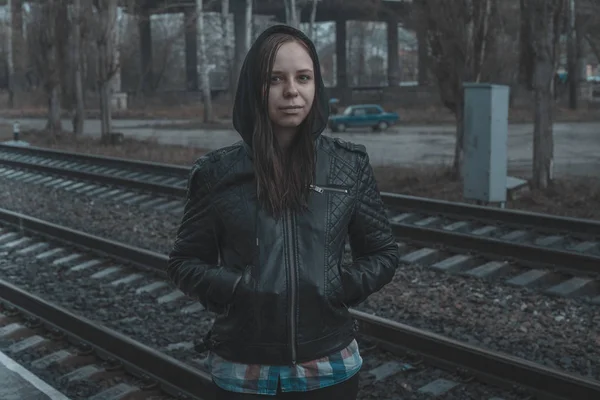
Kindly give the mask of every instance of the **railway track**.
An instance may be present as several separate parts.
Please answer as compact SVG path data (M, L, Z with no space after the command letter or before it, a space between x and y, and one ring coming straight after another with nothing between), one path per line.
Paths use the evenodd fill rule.
M96 393L87 398L91 400L122 399L146 399L161 400L186 398L200 400L210 399L214 397L210 376L114 331L51 303L8 282L0 280L0 350L15 358L26 352L33 352L39 356L29 360L27 367L36 372L47 372L49 368L69 370L59 375L57 381L62 381L64 386L75 385L83 381L94 382L98 388Z
M389 193L382 193L395 234L401 242L404 262L421 264L438 271L482 279L494 279L509 285L533 289L549 295L579 298L600 305L600 222L470 205ZM32 183L143 208L151 208L180 215L184 207L181 199L185 196L188 168L184 167L100 157L35 148L0 145L0 176L26 183Z
M48 268L50 274L60 276L60 283L77 285L77 276L94 287L122 285L138 295L153 293L152 301L157 307L166 306L165 312L187 315L203 312L201 305L186 298L181 292L170 287L163 279L167 256L101 238L0 209L0 251L16 255L27 265L33 265L32 276L41 274L40 268ZM353 317L359 322L360 334L387 351L397 355L398 359L376 367L369 372L379 380L408 367L405 359L407 350L426 362L428 368L438 367L451 372L450 376L424 385L420 390L426 387L443 389L439 396L458 387L475 390L468 386L477 382L511 388L496 398L528 398L531 394L551 399L590 399L600 397L600 382L555 370L524 360L463 343L405 325L351 309ZM52 307L39 298L34 298L5 282L0 282L0 298L53 326L58 326L61 330L72 329L69 334L83 340L124 365L145 366L147 375L181 389L180 380L200 386L184 389L192 393L206 393L205 376L192 369L178 370L176 364L166 367L168 359L109 331ZM127 329L135 330L140 315L121 315L122 320L133 320ZM0 264L0 273L10 276L10 269L23 267ZM167 348L190 350L193 345L178 343ZM510 391L516 385L524 389L517 397ZM90 291L81 292L82 296L93 296ZM168 371L169 377L161 376L160 371ZM100 294L106 295L105 289L100 288ZM201 317L195 316L192 321L200 321Z

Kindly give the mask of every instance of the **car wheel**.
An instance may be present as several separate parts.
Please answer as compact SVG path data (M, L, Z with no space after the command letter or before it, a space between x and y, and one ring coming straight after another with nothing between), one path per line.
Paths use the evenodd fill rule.
M377 130L380 131L385 131L389 126L389 124L388 123L384 121L380 121L377 125Z
M338 132L345 132L346 128L345 124L338 124L336 127Z

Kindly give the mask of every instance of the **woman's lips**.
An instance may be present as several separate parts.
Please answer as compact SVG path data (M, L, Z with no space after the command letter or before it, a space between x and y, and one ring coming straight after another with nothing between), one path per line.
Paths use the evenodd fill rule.
M291 114L289 115L297 114L301 111L303 107L301 106L288 106L284 107L280 107L280 111L285 114Z

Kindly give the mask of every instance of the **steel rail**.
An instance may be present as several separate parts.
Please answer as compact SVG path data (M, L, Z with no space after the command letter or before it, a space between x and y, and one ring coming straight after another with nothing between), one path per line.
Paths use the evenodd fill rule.
M7 151L38 156L46 156L54 158L84 162L104 166L118 167L143 171L149 173L154 173L163 174L171 176L182 176L185 178L189 173L189 167L180 166L171 164L143 161L116 157L103 156L57 150L32 146L18 146L0 143L0 151Z
M474 205L460 202L454 202L387 192L380 192L387 207L420 213L427 213L448 216L468 220L488 221L495 224L501 223L567 233L600 236L600 221L589 220L578 218L555 216L547 214ZM0 150L72 160L110 167L119 167L131 170L162 174L186 179L189 174L189 167L112 157L108 157L61 151L29 146L25 147L4 144L0 144ZM155 184L151 186L135 186L139 189L153 191L183 198L186 190L181 188L171 189L159 189L159 185ZM126 186L133 182L141 181L113 177L112 184ZM53 172L59 174L68 174L68 169L55 168L37 169L44 172ZM95 174L81 173L72 177L84 179L93 179ZM13 162L12 165L32 169L31 164L23 162L19 164ZM0 164L8 164L6 160L0 160Z
M392 222L392 231L397 238L409 242L425 243L429 244L434 243L440 247L454 249L458 249L463 252L470 252L475 251L484 255L489 255L507 260L516 260L542 266L555 266L560 269L589 274L596 274L600 272L600 256L591 254L561 250L505 241L497 239L468 234L440 230Z
M546 266L554 266L560 269L594 274L600 271L600 256L592 254L550 248L526 244L515 243L498 239L442 230L442 229L421 227L410 224L392 223L393 231L396 236L409 242L417 242L458 249L463 252L475 251L504 259L513 259L532 264ZM554 226L556 230L566 230L580 233L600 235L600 221L588 221L570 218L557 217L525 212L504 210L393 194L384 194L383 197L388 207L400 207L422 213L427 212L440 213L507 223L541 226L547 228ZM80 179L90 180L118 186L123 186L179 198L185 198L187 188L160 184L102 174L86 172L68 168L55 167L15 160L0 160L2 164ZM90 157L78 155L80 160ZM137 166L145 164L140 162L134 162ZM103 158L93 157L94 161ZM13 146L4 146L12 149ZM74 153L68 153L70 157Z
M11 225L22 231L48 236L59 242L65 242L75 246L90 249L114 259L124 262L133 264L138 267L148 268L164 277L166 276L166 266L168 259L167 255L127 245L119 242L93 235L22 214L0 208L0 221Z
M464 343L433 333L421 330L407 325L355 310L351 310L351 315L359 321L360 332L377 340L421 354L441 364L450 364L455 367L464 368L474 375L483 379L518 384L552 399L595 399L600 398L600 381L588 379L547 367L519 358Z
M591 380L563 372L524 360L463 343L445 337L356 310L350 309L351 313L359 322L361 333L383 342L412 350L445 363L468 370L476 376L492 378L497 381L508 382L524 386L550 397L558 399L587 398L600 398L600 381ZM164 272L167 260L165 255L126 245L80 232L9 211L0 209L0 220L19 226L24 230L56 237L76 245L115 255L121 260L138 265L146 264L156 270Z
M178 198L185 198L187 188L152 183L141 180L129 179L103 174L82 171L73 169L49 166L13 160L0 159L0 165L4 165L31 170L78 179L86 180L103 184L119 186L124 186L130 188Z
M510 210L441 200L383 192L381 194L386 206L392 209L399 208L405 211L412 211L418 213L425 213L459 217L462 219L481 220L497 223L510 224L570 233L574 233L600 236L600 221L557 216L552 215L518 210Z
M70 336L88 344L102 353L122 363L125 368L134 371L139 371L160 383L164 390L175 395L186 395L190 398L201 400L213 399L215 395L210 376L202 371L192 368L172 358L106 327L74 314L64 308L54 305L39 297L29 293L3 280L0 280L0 299L6 302L25 313L33 316L46 324L66 333Z

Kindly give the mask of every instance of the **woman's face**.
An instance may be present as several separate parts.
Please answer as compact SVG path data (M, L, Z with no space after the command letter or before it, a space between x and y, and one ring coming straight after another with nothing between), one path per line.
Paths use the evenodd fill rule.
M279 49L275 58L270 79L270 86L268 102L268 111L275 135L280 136L289 136L295 134L297 128L307 116L311 109L315 95L314 69L313 62L306 48L296 41L284 43Z

